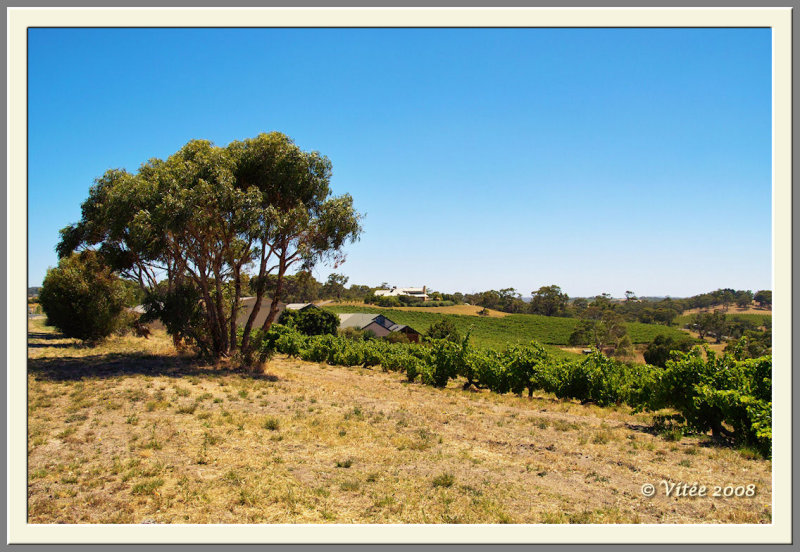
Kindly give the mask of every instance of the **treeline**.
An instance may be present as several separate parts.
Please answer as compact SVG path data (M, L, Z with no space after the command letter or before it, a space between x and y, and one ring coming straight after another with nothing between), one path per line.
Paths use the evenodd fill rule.
M717 307L727 311L732 305L747 307L754 301L763 308L771 308L772 300L771 290L761 290L754 293L748 290L719 289L715 291L686 298L667 298L660 299L638 298L632 291L626 291L624 299L614 299L606 292L591 298L571 298L556 285L542 286L538 290L531 292L530 301L523 300L522 295L514 288L485 291L473 294L460 295L464 302L508 313L524 313L582 318L592 318L592 310L605 310L612 309L619 314L627 321L671 325L677 317L685 311L693 308L710 309Z
M473 349L469 343L469 336L434 339L428 338L423 344L401 344L378 340L329 335L305 335L290 327L275 325L268 331L255 333L251 339L258 347L263 361L276 352L309 361L346 366L381 366L384 370L405 372L407 380L444 388L450 380L461 378L465 389L471 387L487 389L497 393L531 394L538 389L562 397L603 405L626 404L637 410L675 409L679 413L677 420L686 431L707 432L738 445L754 447L767 457L771 454L771 356L747 360L736 351L720 356L698 346L686 353L674 352L662 367L618 362L597 351L583 359L572 361L554 358L536 342L525 345L511 345L500 351Z

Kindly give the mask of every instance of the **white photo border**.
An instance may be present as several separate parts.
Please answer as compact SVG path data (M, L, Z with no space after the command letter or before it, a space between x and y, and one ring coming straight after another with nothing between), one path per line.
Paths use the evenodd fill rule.
M7 183L8 309L7 390L8 454L7 539L9 543L738 543L791 543L792 502L791 351L792 260L791 127L791 8L7 8ZM27 381L26 320L27 243L19 237L27 224L27 29L31 27L662 27L768 27L772 29L773 151L772 239L773 279L773 522L767 525L706 524L670 525L416 525L277 524L273 525L50 525L27 524Z

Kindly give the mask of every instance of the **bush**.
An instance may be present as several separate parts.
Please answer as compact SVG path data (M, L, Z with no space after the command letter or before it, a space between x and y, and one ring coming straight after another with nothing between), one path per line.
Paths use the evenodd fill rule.
M422 372L423 382L438 387L445 387L450 379L454 378L458 375L466 372L467 365L466 363L468 334L463 343L454 343L451 341L441 339L431 341L431 359L430 370L426 372Z
M647 347L644 352L644 359L648 364L661 367L665 366L673 351L688 352L696 342L688 336L682 339L677 340L670 336L659 334L653 340Z
M444 317L440 320L430 325L426 333L426 337L432 340L439 339L443 339L458 343L461 341L461 337L453 321L448 317Z
M735 341L730 342L725 348L724 352L731 354L738 360L749 358L756 358L772 354L771 353L772 344L771 339L771 331L746 331L742 337Z
M729 438L737 445L754 446L766 456L771 455L771 374L772 368L771 355L755 359L738 360L729 354L718 357L708 349L704 361L702 348L696 347L688 353L678 353L674 359L667 361L665 369L657 373L652 386L652 394L647 401L647 407L654 410L670 406L678 410L690 428L702 432L711 430L714 435Z
M376 298L377 304L381 307L397 307L401 306L400 300L395 296L381 296Z
M172 336L176 347L180 347L183 341L196 346L202 351L207 352L211 346L211 341L205 321L199 289L191 281L185 280L175 284L169 289L165 283L160 284L146 295L143 302L145 313L141 318L142 323L159 320L163 323L168 334Z
M50 323L68 337L80 339L91 343L98 342L111 334L120 324L120 316L124 308L126 297L126 289L119 278L107 267L103 265L98 255L92 251L84 251L61 259L57 267L48 270L39 295L39 301Z
M134 332L136 325L140 318L138 314L130 310L123 309L117 319L113 332L116 335L123 336L128 335Z
M310 307L300 311L285 309L281 314L278 320L280 324L295 328L300 332L306 335L336 335L339 324L339 319L336 314L320 309L314 307Z
M528 395L532 396L534 389L540 387L540 367L549 362L549 356L541 345L532 341L528 346L513 345L506 350L503 355L507 372L509 390L520 395L524 389L528 388Z
M382 339L384 342L396 344L406 344L410 343L409 337L405 334L401 332L397 331L398 332L392 332L383 337Z
M369 339L366 332L357 328L353 327L349 327L345 328L339 329L338 334L339 336L358 341L363 340Z

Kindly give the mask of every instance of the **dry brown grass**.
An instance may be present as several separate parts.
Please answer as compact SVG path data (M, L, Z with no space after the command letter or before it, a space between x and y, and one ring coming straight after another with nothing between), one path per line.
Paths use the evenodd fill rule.
M462 390L456 383L443 390L403 382L402 376L366 369L333 367L280 358L270 362L265 377L222 371L173 355L168 337L157 331L151 339L115 338L97 349L81 348L40 326L32 328L29 367L29 522L35 523L755 523L771 520L771 463L691 437L674 443L648 431L653 418L621 408L600 408L540 395L531 399ZM712 484L757 484L759 493L753 498L643 499L640 485L664 479Z
M408 311L415 311L437 313L443 314L466 315L478 316L478 312L482 311L483 307L472 305L460 304L462 305L456 305L444 307L377 307L380 308L390 308L395 310ZM378 305L372 305L361 302L343 302L335 304L340 305L366 307L376 308ZM510 314L492 309L486 309L489 317L504 317Z
M744 308L741 308L736 305L730 305L727 311L723 311L727 314L746 314L769 315L773 314L771 308L762 308L757 306L755 302L749 306ZM715 310L723 310L721 306L717 304L717 306L706 308L696 308L683 311L682 315L692 315L692 314L712 312Z

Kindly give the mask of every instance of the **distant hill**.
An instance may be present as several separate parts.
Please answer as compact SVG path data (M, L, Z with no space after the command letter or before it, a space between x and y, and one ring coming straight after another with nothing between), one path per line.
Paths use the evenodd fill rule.
M28 287L28 291L27 293L28 297L37 296L38 296L39 293L41 289L40 285L39 287Z

